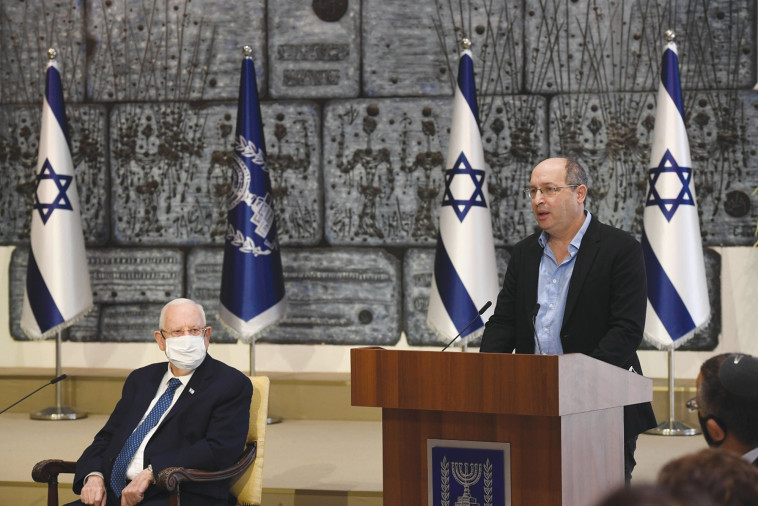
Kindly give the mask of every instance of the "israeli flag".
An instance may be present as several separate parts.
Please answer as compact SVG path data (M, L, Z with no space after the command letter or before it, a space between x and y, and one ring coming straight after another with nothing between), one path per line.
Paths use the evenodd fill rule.
M476 316L480 308L489 301L494 301L499 290L486 177L486 171L479 128L472 54L468 48L460 55L458 79L454 100L451 131L446 165L444 194L440 214L439 229L427 319L427 323L441 338L452 339ZM475 337L483 333L483 327L494 309L488 309L461 337Z
M645 204L642 243L647 273L648 297L645 337L650 343L662 349L675 349L693 336L696 329L708 322L710 312L691 158L685 126L676 44L671 40L664 51L661 68L661 81L658 94L654 136L648 175L648 190Z
M277 235L270 178L266 161L265 143L253 61L250 48L246 46L242 65L230 195L227 203L228 219L221 284L219 317L223 325L237 337L247 342L254 340L265 328L280 321L286 310L286 303L280 249Z
M20 326L29 338L44 339L71 325L91 309L93 301L81 222L78 192L76 184L59 70L55 58L55 51L51 49L47 72L46 89L43 103L34 197L31 220L30 243L26 282Z

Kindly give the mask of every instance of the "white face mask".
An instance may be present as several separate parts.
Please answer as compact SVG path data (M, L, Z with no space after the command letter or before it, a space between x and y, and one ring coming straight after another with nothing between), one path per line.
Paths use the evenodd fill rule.
M165 340L166 349L165 352L167 357L171 364L180 369L185 370L194 370L201 364L205 357L207 352L205 345L205 340L204 336L193 336L188 334L180 337L171 337Z

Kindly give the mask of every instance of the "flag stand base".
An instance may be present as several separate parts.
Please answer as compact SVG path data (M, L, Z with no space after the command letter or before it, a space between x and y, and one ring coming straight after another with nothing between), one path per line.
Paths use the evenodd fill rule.
M282 417L274 415L272 416L267 417L266 424L269 425L277 424L282 422L283 421Z
M674 384L674 347L668 349L668 359L669 401L669 417L667 421L661 423L656 427L645 432L646 434L668 436L689 436L696 435L701 433L700 429L691 427L686 424L675 420L674 413L674 395L675 391Z
M30 413L30 418L36 420L73 420L86 418L89 414L69 407L61 406L52 406L36 412Z
M664 422L663 422L656 427L645 432L647 434L669 436L688 436L697 435L701 433L699 429L691 427L681 422L674 420L669 420Z

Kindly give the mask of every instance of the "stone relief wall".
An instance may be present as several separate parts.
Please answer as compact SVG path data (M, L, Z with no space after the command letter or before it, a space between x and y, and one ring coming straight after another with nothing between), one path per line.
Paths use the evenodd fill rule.
M290 309L284 322L261 338L265 342L393 345L404 329L410 344L436 346L441 343L425 323L460 38L473 39L491 210L501 279L508 262L507 247L535 230L529 203L521 194L533 166L547 156L572 155L589 167L591 180L589 209L603 220L640 236L663 36L666 28L677 30L683 91L704 243L708 245L752 245L758 212L752 191L758 180L758 94L751 90L756 80L756 6L751 2L676 0L592 0L489 2L474 0L424 0L411 4L398 0L246 0L235 2L205 0L27 1L0 3L0 245L16 245L9 272L12 337L26 340L18 325L21 310L47 48L58 48L96 309L71 330L69 339L81 341L150 341L160 305L169 298L186 295L202 301L213 324L218 300L225 216L242 44L253 46ZM720 257L705 249L713 320L682 349L713 349L720 331ZM232 341L216 324L213 340Z

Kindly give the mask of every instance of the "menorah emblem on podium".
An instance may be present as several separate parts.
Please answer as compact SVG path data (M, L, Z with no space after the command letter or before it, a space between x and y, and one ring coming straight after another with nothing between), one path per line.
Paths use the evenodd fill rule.
M455 501L455 506L473 506L479 504L475 498L471 497L470 488L478 483L482 475L482 463L472 463L452 462L452 474L457 483L464 487L464 493Z

